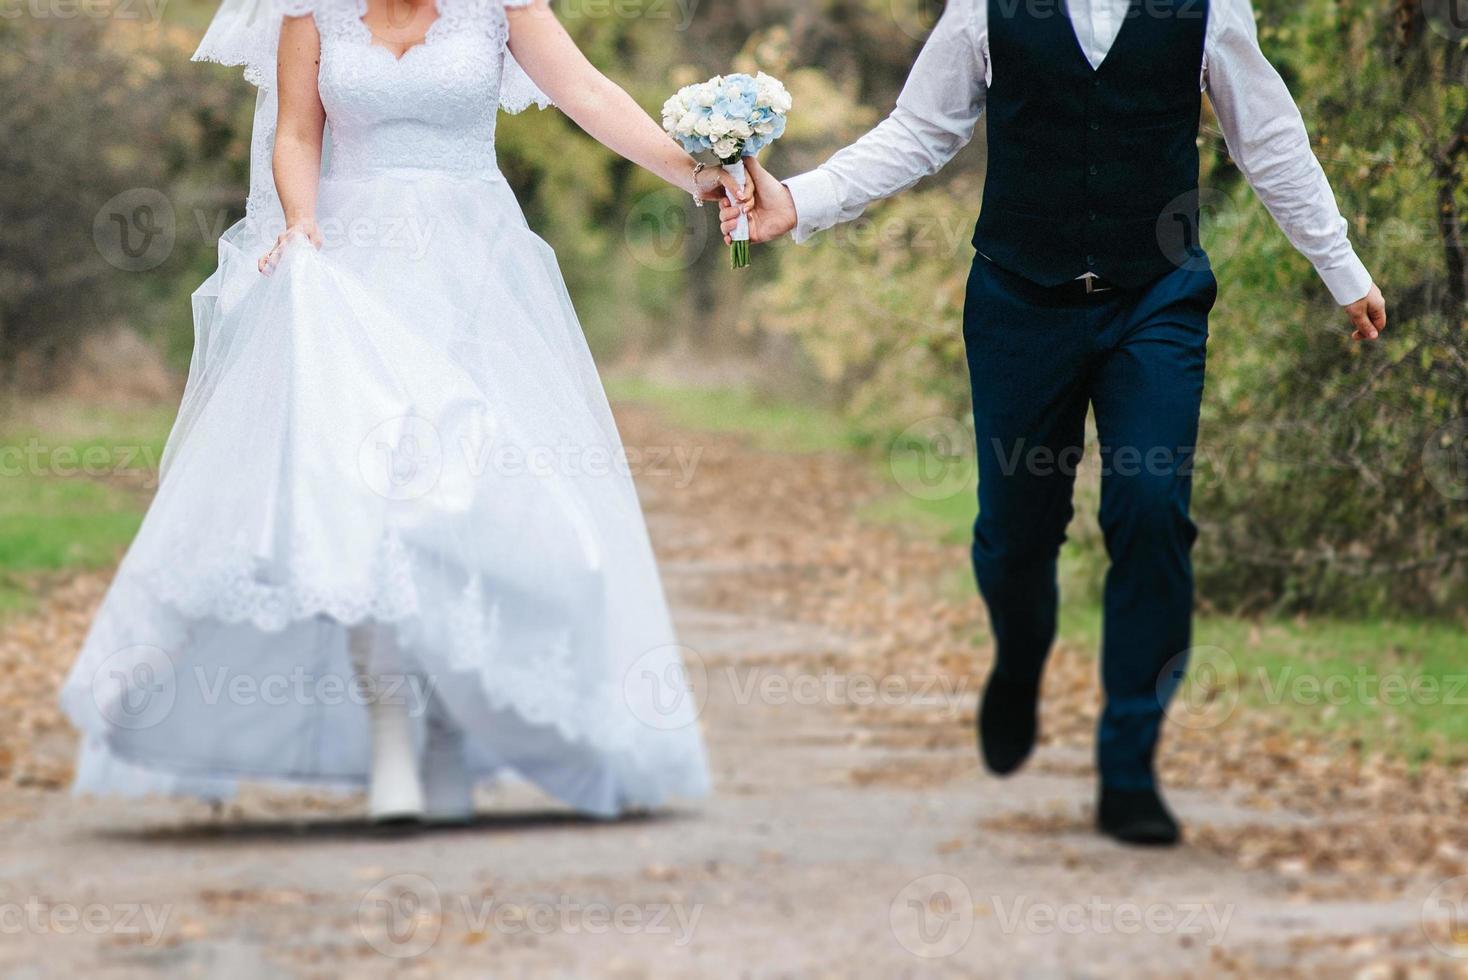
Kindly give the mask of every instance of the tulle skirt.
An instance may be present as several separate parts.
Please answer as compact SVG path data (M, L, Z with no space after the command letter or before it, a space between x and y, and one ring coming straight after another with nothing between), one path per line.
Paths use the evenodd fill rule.
M322 183L318 211L326 245L292 244L271 277L256 271L270 234L241 221L220 242L218 270L195 295L196 347L182 407L166 448L157 496L120 568L62 692L63 707L85 735L75 788L84 792L224 795L240 779L360 786L370 770L366 693L348 660L347 629L365 624L390 633L403 665L402 692L420 721L437 711L464 731L468 766L480 779L511 770L583 812L607 814L705 794L708 778L697 723L627 460L552 250L531 231L504 180L460 180L427 174Z

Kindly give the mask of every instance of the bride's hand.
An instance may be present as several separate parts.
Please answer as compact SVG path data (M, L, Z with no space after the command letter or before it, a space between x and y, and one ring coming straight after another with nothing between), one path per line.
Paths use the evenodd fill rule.
M258 270L265 275L271 275L279 263L288 244L296 237L303 238L316 248L320 248L324 240L315 221L295 224L289 227L279 236L273 246L258 262Z
M721 164L703 169L694 180L697 186L697 198L702 201L722 202L731 208L737 204L745 209L753 207L755 196L754 180L747 180L746 188L741 191L735 178Z

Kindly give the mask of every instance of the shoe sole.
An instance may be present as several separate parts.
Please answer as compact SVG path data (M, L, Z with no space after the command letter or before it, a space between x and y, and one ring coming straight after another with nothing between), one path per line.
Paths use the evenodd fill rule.
M1157 834L1124 835L1098 825L1097 832L1110 839L1122 844L1140 847L1157 848L1176 846L1180 844L1182 840L1181 835Z

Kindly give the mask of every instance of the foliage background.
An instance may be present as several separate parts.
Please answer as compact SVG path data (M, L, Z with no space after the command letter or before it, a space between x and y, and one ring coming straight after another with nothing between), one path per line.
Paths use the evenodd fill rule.
M1215 316L1195 510L1205 530L1198 552L1201 602L1221 609L1463 617L1468 606L1468 343L1464 320L1468 262L1461 231L1468 138L1468 53L1430 0L1256 0L1262 44L1297 97L1361 254L1394 303L1388 342L1371 347L1350 344L1331 299L1248 190L1210 115L1203 123L1204 183L1218 202L1205 236L1224 288ZM689 384L705 383L710 365L741 365L738 375L767 394L842 410L879 452L915 423L935 415L967 422L967 389L958 321L985 161L982 135L943 173L809 246L773 245L758 250L754 270L738 278L727 271L711 214L601 149L554 112L503 119L500 158L535 228L556 248L594 348L604 363L672 372ZM192 339L188 295L211 270L216 235L238 217L244 200L252 93L234 71L185 60L213 5L174 0L155 21L139 6L63 16L63 5L35 4L0 21L0 381L12 399L63 383L85 337L124 326L184 365ZM787 79L798 104L788 135L765 161L779 175L806 170L883 117L942 5L924 0L748 0L734 5L668 0L562 0L557 9L592 59L653 110L675 86L734 66L763 68ZM106 200L131 188L156 188L173 204L177 233L167 260L144 275L109 266L93 241L93 222ZM1079 519L1071 560L1079 586L1094 590L1105 558L1092 520Z

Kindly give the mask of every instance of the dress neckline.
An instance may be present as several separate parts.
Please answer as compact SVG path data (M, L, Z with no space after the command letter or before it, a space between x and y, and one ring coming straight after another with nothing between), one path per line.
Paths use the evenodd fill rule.
M359 35L369 47L381 50L399 64L413 52L431 42L439 28L445 21L439 0L429 0L428 6L433 7L434 17L420 39L405 47L400 52L385 44L378 42L378 36L367 23L365 19L369 12L368 0L357 0L354 21L359 30Z

